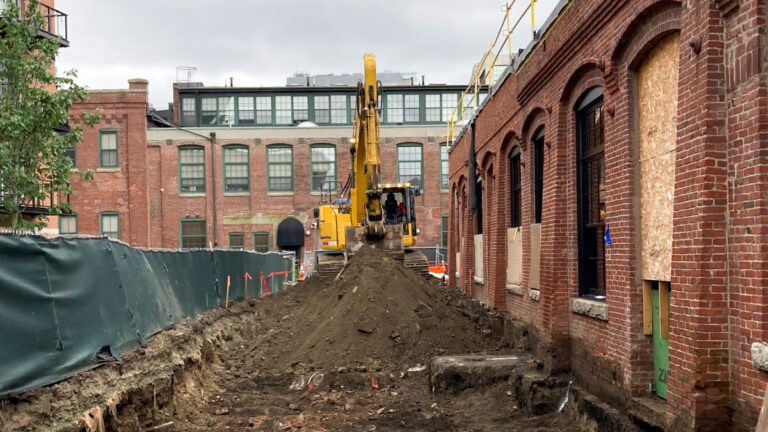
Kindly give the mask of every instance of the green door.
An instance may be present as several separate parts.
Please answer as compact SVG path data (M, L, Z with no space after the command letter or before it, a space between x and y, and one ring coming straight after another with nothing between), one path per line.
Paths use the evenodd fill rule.
M667 289L666 285L656 283L652 292L652 296L653 310L652 314L653 318L653 349L654 369L656 392L659 397L666 399L667 391L667 379L669 364L669 339L661 337L660 305L660 301L659 289ZM668 302L669 296L665 296ZM667 306L666 310L670 310Z

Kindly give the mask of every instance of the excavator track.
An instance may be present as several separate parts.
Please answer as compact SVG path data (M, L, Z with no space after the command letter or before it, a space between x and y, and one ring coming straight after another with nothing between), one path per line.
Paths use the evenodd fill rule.
M344 266L345 260L344 255L340 253L336 254L317 254L317 275L322 279L332 279L336 277Z
M406 249L404 255L404 266L412 269L424 277L428 279L430 278L429 271L428 273L429 263L427 257L423 253L419 251Z

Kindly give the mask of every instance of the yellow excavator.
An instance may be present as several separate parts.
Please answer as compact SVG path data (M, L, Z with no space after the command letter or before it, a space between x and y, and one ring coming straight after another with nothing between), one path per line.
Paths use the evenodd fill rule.
M336 276L341 270L347 257L355 253L364 244L383 251L390 257L403 261L406 266L426 275L428 262L424 254L411 248L416 242L418 231L416 227L415 198L420 195L420 189L407 183L381 183L380 122L382 87L376 76L376 62L374 54L364 54L364 81L358 83L353 129L353 135L349 140L352 165L350 176L344 185L334 181L323 182L321 195L324 204L314 210L322 250L317 256L318 275L323 278Z

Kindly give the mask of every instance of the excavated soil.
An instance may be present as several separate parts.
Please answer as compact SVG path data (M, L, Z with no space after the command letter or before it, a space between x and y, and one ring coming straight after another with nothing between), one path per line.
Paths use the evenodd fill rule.
M121 363L106 365L60 383L0 402L0 430L225 431L402 431L550 431L575 430L569 416L556 412L535 416L523 409L512 380L451 395L431 394L425 366L432 356L443 354L484 353L510 353L503 341L492 336L489 316L481 306L459 295L368 249L362 249L350 261L337 280L326 282L313 278L283 292L239 303L184 322L152 339L147 346L125 355Z

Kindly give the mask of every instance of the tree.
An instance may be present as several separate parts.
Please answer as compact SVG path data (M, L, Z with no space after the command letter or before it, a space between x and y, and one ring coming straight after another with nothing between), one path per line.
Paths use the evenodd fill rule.
M56 77L54 63L59 47L57 40L38 37L38 29L43 28L44 19L40 13L37 0L31 0L23 16L12 0L1 0L0 21L0 222L10 225L13 230L22 230L45 226L45 219L24 220L21 215L28 202L43 201L54 194L58 196L70 193L69 178L72 162L64 152L73 147L82 139L82 127L76 126L67 134L56 134L53 125L68 124L68 112L73 103L86 101L87 91L75 83L76 71L72 70ZM69 210L66 202L51 202L51 214ZM92 127L100 119L96 113L86 113L83 123Z

